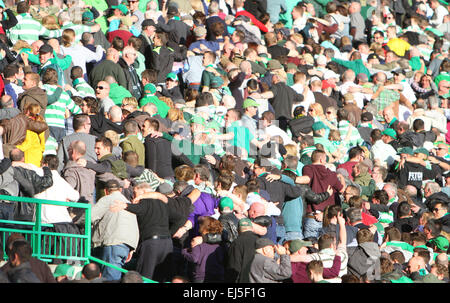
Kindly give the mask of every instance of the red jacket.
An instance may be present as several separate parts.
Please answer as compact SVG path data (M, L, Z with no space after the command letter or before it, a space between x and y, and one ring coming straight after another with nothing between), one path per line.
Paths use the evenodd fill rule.
M267 27L255 17L255 16L248 12L244 10L243 10L236 13L235 17L237 17L241 15L249 17L254 25L258 27L262 32L267 33L268 31Z

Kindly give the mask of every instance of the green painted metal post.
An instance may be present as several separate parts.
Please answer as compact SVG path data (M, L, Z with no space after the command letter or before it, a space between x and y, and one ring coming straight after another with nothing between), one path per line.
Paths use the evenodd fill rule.
M34 244L33 248L34 252L35 253L37 258L40 258L42 254L41 253L41 239L42 235L41 216L41 203L36 203L35 212L35 222L34 231L36 232L33 236L34 240Z
M84 256L86 259L86 264L89 263L89 259L88 259L91 255L91 204L88 204L88 208L86 208L85 215L85 235L87 239L85 242L85 248L84 246L85 251L84 252Z

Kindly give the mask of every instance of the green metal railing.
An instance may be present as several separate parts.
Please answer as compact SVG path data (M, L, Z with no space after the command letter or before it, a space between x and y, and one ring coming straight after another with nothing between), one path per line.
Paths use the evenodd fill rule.
M55 259L80 261L87 265L90 261L113 268L123 273L127 273L128 271L107 262L91 256L91 205L88 203L79 203L67 202L20 197L0 195L0 201L12 201L22 203L31 203L36 204L35 211L35 221L31 222L4 220L0 220L0 232L2 235L2 246L4 258L7 261L6 246L6 236L16 232L24 235L25 239L30 242L34 257L46 262L50 262ZM79 208L85 209L85 225L84 234L70 234L45 231L43 228L50 228L55 226L52 224L42 224L41 217L42 204ZM143 280L148 283L159 283L150 279L143 277ZM18 228L3 227L4 224L18 226Z

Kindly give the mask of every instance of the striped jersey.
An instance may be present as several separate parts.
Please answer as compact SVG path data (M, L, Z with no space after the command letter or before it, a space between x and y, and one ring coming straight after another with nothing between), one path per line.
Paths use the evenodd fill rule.
M61 31L62 31L69 28L75 31L75 41L72 43L78 43L81 39L82 35L85 31L86 32L92 33L91 26L81 24L77 24L70 22L68 23L67 23L61 27Z
M79 96L83 98L88 96L95 97L95 92L94 90L84 79L80 78L78 79L76 79L73 83L74 88L77 92Z
M49 30L36 20L28 13L16 15L18 21L17 25L8 30L8 35L12 43L15 44L19 40L23 40L31 45L35 41L39 40L39 35L48 38L56 38L61 36L62 30Z
M67 92L63 91L60 96L59 100L52 104L47 106L45 113L45 119L49 127L51 126L61 128L65 128L65 112L66 108L73 114L77 114L81 113L80 106L76 105ZM43 89L47 91L47 95L51 95L55 93L57 86L55 85L43 84Z
M333 264L335 253L332 248L326 248L317 253L310 254L313 260L318 260L322 261L324 268L331 268ZM347 274L348 255L345 247L337 247L337 253L341 259L341 266L338 277L331 279L326 280L333 283L340 283L343 275Z

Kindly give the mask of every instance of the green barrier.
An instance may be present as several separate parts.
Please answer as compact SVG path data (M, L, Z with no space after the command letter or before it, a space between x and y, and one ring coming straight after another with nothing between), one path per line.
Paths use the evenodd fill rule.
M0 229L4 259L8 259L6 252L6 236L15 233L21 233L31 244L33 256L48 263L55 259L77 261L87 264L92 261L115 269L123 273L127 273L128 271L99 259L91 256L91 205L87 203L79 203L67 202L20 197L0 195L0 201L8 201L32 203L36 204L35 213L35 222L0 220ZM51 232L43 231L42 228L54 227L54 224L41 224L41 212L42 204L80 208L85 210L85 229L84 234L72 234ZM159 283L150 279L143 277L144 282L149 283ZM5 224L19 226L19 228L4 227Z

